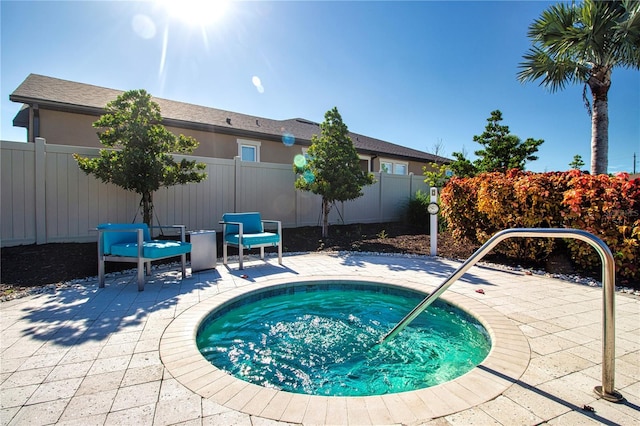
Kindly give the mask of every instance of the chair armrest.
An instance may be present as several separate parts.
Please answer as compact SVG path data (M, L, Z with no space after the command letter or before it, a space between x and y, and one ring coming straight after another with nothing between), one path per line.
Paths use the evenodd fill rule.
M277 232L280 236L281 234L282 225L281 227L281 221L275 220L262 220L261 222L264 224L276 224L277 226Z
M229 225L237 225L238 227L238 233L241 238L243 234L243 223L241 222L229 222L221 221L218 223L223 225L223 238L226 234L226 226Z
M96 228L91 229L97 231L100 235L100 233L113 232L136 232L143 231L143 229L139 228L124 229L112 228L104 229Z

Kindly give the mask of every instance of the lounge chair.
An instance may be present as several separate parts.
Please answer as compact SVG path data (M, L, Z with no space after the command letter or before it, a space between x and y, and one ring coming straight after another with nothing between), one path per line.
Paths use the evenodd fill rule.
M182 273L182 278L186 278L186 253L191 252L191 244L185 241L185 225L155 226L151 228L176 228L180 230L180 241L168 240L152 240L149 227L144 223L125 224L117 223L106 223L98 226L98 264L99 288L105 287L105 261L137 263L137 275L138 291L143 291L145 282L144 273L144 266L148 276L151 272L151 261L179 256L181 257Z
M243 253L244 249L260 248L260 258L264 261L264 247L278 247L278 263L282 265L282 230L281 221L271 220L262 220L259 212L246 212L244 213L225 213L220 222L223 226L223 264L227 265L227 246L237 247L239 254L239 269L243 269ZM277 227L277 232L265 232L264 225L266 224Z

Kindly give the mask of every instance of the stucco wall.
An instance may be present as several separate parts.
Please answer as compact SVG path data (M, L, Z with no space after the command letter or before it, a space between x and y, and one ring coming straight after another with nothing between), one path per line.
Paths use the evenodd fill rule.
M225 159L232 159L238 155L238 139L248 140L260 143L260 161L268 163L291 164L295 155L302 153L302 148L307 148L308 144L296 143L290 147L285 145L280 141L275 141L258 138L246 137L241 137L211 132L167 126L168 130L177 135L182 134L193 137L200 143L193 155L198 156ZM47 140L47 143L83 147L102 147L97 136L97 129L91 125L100 117L96 116L40 109L40 136ZM422 168L425 163L415 161L397 160L408 163L408 172L418 176L423 174ZM380 172L380 156L371 158L373 172ZM383 154L381 158L387 158Z
M51 144L55 144L85 147L102 147L97 135L97 130L92 124L100 117L96 116L40 109L40 136L46 139ZM168 130L177 135L182 134L193 137L199 142L198 148L194 151L193 155L212 158L231 159L238 155L238 137L224 134L167 126ZM288 148L283 143L256 138L240 138L260 143L260 161L265 162L287 164L291 164L295 155L302 152L300 144Z
M96 129L92 127L92 123L98 119L98 116L86 115L42 109L39 110L40 120L40 136L44 138L51 144L58 144L75 146L96 147L101 147L97 134Z

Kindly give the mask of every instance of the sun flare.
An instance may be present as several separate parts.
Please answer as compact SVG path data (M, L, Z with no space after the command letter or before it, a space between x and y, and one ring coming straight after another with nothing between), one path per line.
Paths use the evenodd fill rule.
M157 0L166 10L170 18L175 19L190 25L199 26L203 27L216 21L224 15L229 5L229 0Z

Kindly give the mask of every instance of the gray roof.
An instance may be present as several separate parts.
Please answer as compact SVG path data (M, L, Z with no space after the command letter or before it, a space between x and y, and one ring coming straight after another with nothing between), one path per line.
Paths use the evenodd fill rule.
M269 140L280 140L285 133L293 134L299 144L309 144L313 135L320 135L319 124L302 118L296 118L284 120L276 120L153 97L154 101L159 105L166 124L177 127L212 131L237 135L254 136ZM34 74L30 74L25 80L9 97L11 101L29 104L38 104L43 107L57 110L98 115L102 114L105 105L124 92L122 91ZM368 154L387 155L426 162L451 162L449 159L363 135L350 132L353 144L360 153ZM16 118L13 125L18 125L23 121Z

